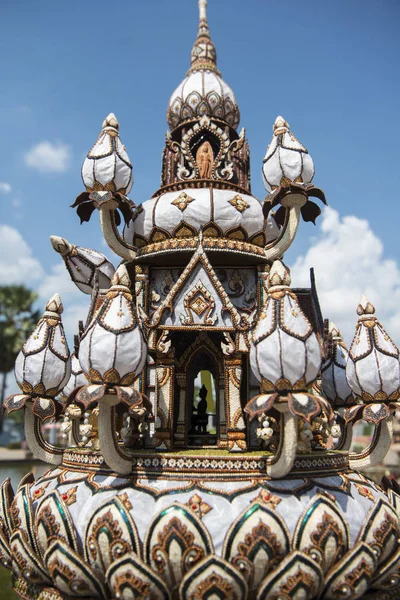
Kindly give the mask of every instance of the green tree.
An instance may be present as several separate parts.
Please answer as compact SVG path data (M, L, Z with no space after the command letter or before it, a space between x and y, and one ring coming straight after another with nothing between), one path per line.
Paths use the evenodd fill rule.
M34 309L33 306L38 297L36 293L22 285L10 285L6 286L0 286L0 372L2 379L0 386L0 432L2 429L2 408L5 397L8 373L13 369L16 358L21 348L40 317L40 312Z

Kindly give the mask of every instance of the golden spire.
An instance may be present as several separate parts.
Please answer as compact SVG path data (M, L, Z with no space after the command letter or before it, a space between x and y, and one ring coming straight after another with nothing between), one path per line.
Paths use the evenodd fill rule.
M207 0L199 0L199 25L197 38L193 46L191 53L191 65L188 74L199 70L211 70L219 73L216 66L216 49L211 39L207 17Z

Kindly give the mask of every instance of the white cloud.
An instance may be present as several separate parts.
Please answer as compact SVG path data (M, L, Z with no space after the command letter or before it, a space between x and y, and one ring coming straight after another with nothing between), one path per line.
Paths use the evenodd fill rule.
M78 320L85 320L91 297L82 293L71 281L62 259L57 255L59 261L47 273L38 259L34 257L30 247L23 238L18 230L7 225L0 225L0 285L23 284L37 292L39 296L39 307L43 309L47 301L55 292L59 293L64 305L63 322L71 349L73 342L73 335L78 332Z
M0 193L9 194L12 190L12 188L10 184L6 182L0 182Z
M309 286L309 269L314 266L318 295L324 317L333 320L341 330L346 342L350 343L354 334L355 325L357 321L356 308L362 295L366 295L376 307L376 314L395 341L400 342L400 269L396 261L384 257L383 243L372 230L368 221L354 216L341 217L336 210L328 207L323 212L320 237L314 240L305 255L298 257L291 270L293 286Z
M25 283L30 286L44 276L44 271L39 261L33 256L32 251L17 229L6 225L0 225L0 284L3 285Z
M45 140L32 147L25 155L24 160L28 166L41 172L60 173L67 171L70 165L72 155L71 152L70 146L62 142L57 142L53 143Z

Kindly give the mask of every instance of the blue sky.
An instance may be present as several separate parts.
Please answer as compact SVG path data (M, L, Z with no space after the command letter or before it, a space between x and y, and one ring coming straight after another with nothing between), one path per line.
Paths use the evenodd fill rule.
M271 137L271 126L279 113L289 121L292 131L308 149L316 165L315 183L324 189L329 203L336 212L328 211L317 227L303 222L295 243L286 258L290 265L297 265L299 283L303 283L311 258L316 262L317 276L323 280L322 298L331 311L341 316L342 293L332 303L325 299L344 283L354 288L345 307L354 322L354 298L363 288L362 275L367 278L366 288L382 296L381 309L400 339L400 282L398 236L400 175L398 166L400 131L398 111L400 93L398 29L400 6L396 0L338 0L327 2L288 0L209 0L208 13L212 37L217 49L219 67L225 80L234 89L251 147L253 193L261 199L265 196L261 178L262 160ZM74 243L98 249L119 263L103 245L96 213L89 224L81 225L71 205L83 188L79 172L84 157L100 131L102 120L111 110L119 117L121 135L134 167L135 184L130 196L137 204L145 200L159 187L161 155L166 127L165 115L169 96L187 72L191 47L197 33L197 0L143 1L128 0L67 2L16 0L2 0L0 7L1 124L0 165L0 224L18 232L27 245L20 252L34 261L26 282L33 287L56 285L62 271L53 269L59 261L47 240L51 234L61 235ZM18 239L9 244L4 234L0 264L0 283L19 279ZM57 147L53 161L32 159L32 150L40 144L46 158L46 148ZM80 300L64 282L65 300L78 305Z

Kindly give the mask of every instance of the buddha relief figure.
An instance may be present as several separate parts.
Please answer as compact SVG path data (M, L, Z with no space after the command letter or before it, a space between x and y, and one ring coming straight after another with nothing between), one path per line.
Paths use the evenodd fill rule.
M212 148L209 142L205 141L198 149L196 155L196 160L199 171L199 175L201 179L211 179L211 175L213 160L214 160Z

